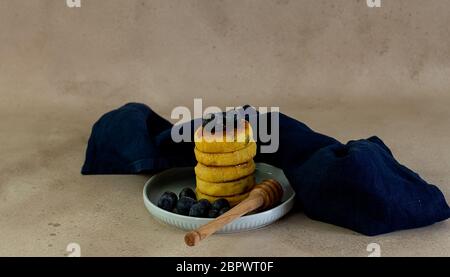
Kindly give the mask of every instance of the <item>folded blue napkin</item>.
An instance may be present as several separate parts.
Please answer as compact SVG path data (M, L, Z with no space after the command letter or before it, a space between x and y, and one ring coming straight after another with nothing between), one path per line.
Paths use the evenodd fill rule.
M296 192L297 200L308 217L347 228L366 235L376 235L403 229L415 228L432 224L450 218L450 209L442 193L437 187L426 182L419 175L397 162L388 147L377 137L353 141L343 144L332 138L315 132L299 121L279 113L279 148L277 152L269 154L258 153L254 160L268 163L283 169L285 175ZM196 162L193 151L194 144L189 142L174 143L171 138L172 124L155 113L146 104L130 103L118 109L105 114L93 126L86 153L86 159L82 169L82 174L136 174L146 172L155 172L177 166L194 166ZM258 120L270 114L258 114ZM195 122L187 123L193 127Z

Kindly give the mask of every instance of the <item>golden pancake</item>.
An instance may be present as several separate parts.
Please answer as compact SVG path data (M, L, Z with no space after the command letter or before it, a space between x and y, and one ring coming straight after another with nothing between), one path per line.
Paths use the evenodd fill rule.
M221 197L217 197L208 195L203 193L196 188L197 199L199 200L201 199L205 199L212 203L216 200L222 198L226 199L229 203L231 207L232 207L238 204L246 198L248 197L249 193L249 192L241 194L231 196Z
M254 141L253 137L252 128L248 121L243 120L245 128L237 128L227 132L213 134L209 134L203 133L203 127L199 127L196 131L194 135L194 139L196 148L200 151L206 153L224 153L233 152L245 148L249 142Z
M194 150L196 158L198 162L208 166L229 166L246 163L252 159L256 154L257 147L255 142L251 142L244 148L233 152L223 153L208 153L202 152L196 148Z
M196 186L198 190L205 194L218 197L225 196L231 196L244 193L249 191L253 188L255 184L255 180L253 174L237 180L227 182L217 183L204 181L198 177L196 179Z
M198 163L195 168L195 172L196 176L205 181L218 183L219 182L226 182L239 179L249 175L253 173L255 169L255 164L253 160L251 160L246 163L241 164L232 166L207 166L203 164Z

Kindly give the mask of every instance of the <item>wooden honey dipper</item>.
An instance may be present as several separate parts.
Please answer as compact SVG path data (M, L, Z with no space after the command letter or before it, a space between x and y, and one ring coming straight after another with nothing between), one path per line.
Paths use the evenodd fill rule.
M190 232L185 235L185 243L189 246L195 246L202 240L213 234L227 224L236 219L250 212L260 209L266 209L274 206L280 202L283 194L283 190L280 184L276 181L272 179L268 179L257 185L251 190L248 197L240 203L225 213L214 220Z

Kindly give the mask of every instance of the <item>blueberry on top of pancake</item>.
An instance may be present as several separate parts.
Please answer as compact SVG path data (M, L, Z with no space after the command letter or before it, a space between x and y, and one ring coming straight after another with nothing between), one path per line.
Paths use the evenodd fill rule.
M238 129L242 127L241 120L243 119L240 115L236 110L231 110L231 111L219 113L211 113L206 115L203 119L202 123L202 127L205 127L206 125L213 124L212 130L210 131L215 134L216 128L221 128L223 132L227 130L227 126L233 126L233 129Z

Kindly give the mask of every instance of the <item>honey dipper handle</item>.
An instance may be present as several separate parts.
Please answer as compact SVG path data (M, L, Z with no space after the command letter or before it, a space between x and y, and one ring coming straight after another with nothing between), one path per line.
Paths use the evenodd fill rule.
M200 241L206 238L220 229L227 224L236 219L246 214L259 208L264 205L264 197L260 191L256 190L257 191L252 191L248 197L240 203L222 215L218 217L214 220L202 226L195 230L190 232L185 235L185 243L189 246L193 246L197 245Z

